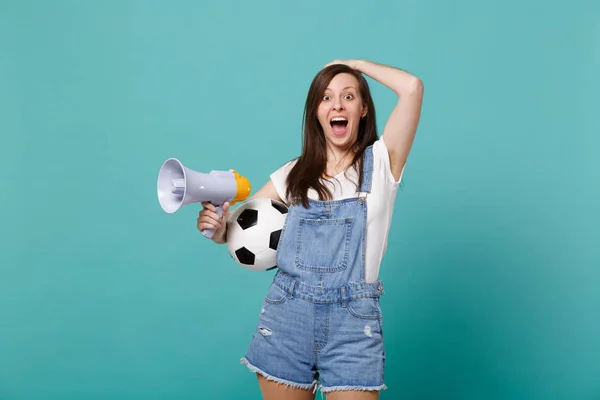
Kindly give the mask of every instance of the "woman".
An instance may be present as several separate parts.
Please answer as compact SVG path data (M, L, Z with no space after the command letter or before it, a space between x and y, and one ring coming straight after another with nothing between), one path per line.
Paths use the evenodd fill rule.
M384 253L396 194L419 122L424 87L419 79L399 69L363 60L337 60L325 66L314 79L309 90L305 108L302 154L273 173L268 183L252 196L270 198L287 203L289 210L277 253L278 270L265 297L258 325L243 361L257 375L264 399L313 399L317 386L331 399L375 399L386 386L383 379L385 359L379 298L383 293L382 282L378 280L379 267ZM377 135L375 110L367 82L362 73L392 89L398 96L398 102L387 121L381 139ZM217 229L212 239L219 244L226 242L226 224L211 204L203 204L197 223L198 230Z

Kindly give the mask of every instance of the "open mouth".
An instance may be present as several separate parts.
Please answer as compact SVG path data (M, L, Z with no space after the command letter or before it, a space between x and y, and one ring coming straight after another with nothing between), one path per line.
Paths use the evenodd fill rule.
M330 123L334 134L339 135L343 135L346 131L348 123L347 119L346 119L342 117L336 117L331 120Z

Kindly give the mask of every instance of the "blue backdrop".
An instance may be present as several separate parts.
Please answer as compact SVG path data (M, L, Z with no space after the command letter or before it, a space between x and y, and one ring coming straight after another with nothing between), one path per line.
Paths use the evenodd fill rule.
M388 356L385 399L600 399L600 249L599 135L600 3L590 0L556 4L540 1L479 2L475 1L282 2L274 1L0 1L0 10L0 399L260 399L256 378L239 363L255 327L262 298L273 274L245 270L233 262L225 248L203 238L195 227L199 206L189 206L170 216L160 209L156 194L157 171L165 158L176 157L197 171L237 169L258 189L276 168L299 153L302 110L310 81L322 66L336 58L363 58L409 70L423 79L426 93L421 123L398 197L387 253L380 275L387 285L383 303ZM396 100L392 92L371 80L381 130Z

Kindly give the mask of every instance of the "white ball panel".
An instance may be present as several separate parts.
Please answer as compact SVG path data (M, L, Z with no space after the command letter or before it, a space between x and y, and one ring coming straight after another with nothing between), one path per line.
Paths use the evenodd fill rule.
M234 210L228 222L228 236L227 245L232 258L241 265L246 268L254 270L264 270L275 266L276 251L269 247L271 233L282 229L284 225L287 213L282 214L280 211L273 207L271 199L261 198L257 198L248 201ZM258 219L257 224L243 230L236 220L243 211L249 209L256 210L258 214ZM241 264L235 255L235 251L244 247L254 254L255 258L254 265Z

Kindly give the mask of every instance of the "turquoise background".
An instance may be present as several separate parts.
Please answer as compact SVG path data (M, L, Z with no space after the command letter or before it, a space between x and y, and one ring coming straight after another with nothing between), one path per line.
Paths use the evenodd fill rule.
M423 79L426 90L422 121L404 176L381 274L387 293L383 300L388 358L384 399L600 399L600 189L600 119L600 3L589 0L558 3L538 1L479 2L475 1L282 2L178 1L3 1L0 9L0 399L260 399L255 376L239 364L254 329L263 295L273 274L248 271L234 264L225 248L206 241L194 227L199 207L193 204L170 216L160 209L156 195L157 170L167 157L177 157L195 171L238 169L258 190L273 170L299 153L302 110L310 81L322 66L335 58L363 58L407 69ZM381 130L396 100L392 92L371 80Z

